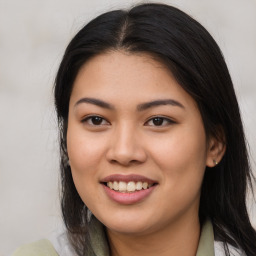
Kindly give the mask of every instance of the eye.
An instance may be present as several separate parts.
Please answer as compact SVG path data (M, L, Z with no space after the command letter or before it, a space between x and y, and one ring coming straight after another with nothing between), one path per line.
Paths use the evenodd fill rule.
M107 125L110 123L102 117L100 116L96 116L96 115L94 116L88 116L82 120L82 123L87 123L88 125L97 126L103 125Z
M163 117L159 116L156 116L148 120L145 124L145 125L150 126L165 126L175 123L174 121L168 118Z

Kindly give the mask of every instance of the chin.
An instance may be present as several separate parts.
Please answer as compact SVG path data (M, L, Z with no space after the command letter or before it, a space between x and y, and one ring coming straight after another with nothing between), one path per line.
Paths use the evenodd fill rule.
M106 215L99 219L106 227L106 228L110 230L118 233L129 234L145 234L155 229L155 226L159 226L160 218L157 222L157 219L153 218L151 217L153 216L145 216L145 214L125 214L119 213L121 214L113 214L112 213L111 218L106 218ZM159 223L157 225L153 224L155 223Z
M146 225L138 225L129 223L125 223L121 222L123 223L113 223L113 225L109 225L105 227L108 227L106 228L114 232L122 234L131 235L142 235L147 233L153 228Z

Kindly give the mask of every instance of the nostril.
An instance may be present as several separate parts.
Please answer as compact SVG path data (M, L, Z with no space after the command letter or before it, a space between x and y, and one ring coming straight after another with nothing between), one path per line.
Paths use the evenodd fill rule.
M140 161L136 160L118 159L120 160L111 159L113 160L110 160L110 163L114 164L123 165L121 166L126 166L135 165L140 163Z

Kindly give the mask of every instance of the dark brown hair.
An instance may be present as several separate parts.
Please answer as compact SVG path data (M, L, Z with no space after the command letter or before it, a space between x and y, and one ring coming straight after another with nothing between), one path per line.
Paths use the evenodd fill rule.
M88 248L87 234L87 208L79 196L72 179L71 171L67 161L66 135L67 131L69 101L73 83L79 70L84 63L94 56L110 50L122 50L132 53L146 53L152 55L166 65L173 74L179 83L193 98L197 103L203 119L206 135L218 136L220 126L225 136L226 152L220 164L213 169L206 167L201 193L201 197L199 215L201 223L208 217L212 220L216 239L231 244L244 250L247 256L256 256L256 234L250 223L246 207L246 200L247 184L251 186L252 174L249 165L246 144L237 100L229 73L220 49L209 33L197 21L178 9L167 5L159 4L143 4L134 7L127 11L119 10L108 12L99 16L86 25L77 33L68 46L61 63L56 77L55 92L55 100L60 132L60 140L62 191L62 209L64 221L68 230L70 239L79 255L84 255ZM225 252L228 256L228 248Z

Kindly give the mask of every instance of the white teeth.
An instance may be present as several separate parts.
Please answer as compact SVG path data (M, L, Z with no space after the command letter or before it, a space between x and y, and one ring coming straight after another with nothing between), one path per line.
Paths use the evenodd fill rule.
M121 192L125 192L127 190L127 186L126 182L124 182L120 181L119 184L119 191Z
M111 189L116 190L114 191L125 192L131 192L138 191L144 189L144 190L149 188L153 186L153 184L148 184L148 182L143 182L139 181L137 182L131 181L127 183L123 181L115 181L111 182L107 182L107 186Z
M136 185L136 190L141 190L142 188L142 182L137 182Z
M116 181L114 181L113 184L113 189L117 191L118 189L119 191L119 183Z
M142 187L144 188L142 189L147 189L148 187L148 183L147 182L143 182Z
M108 182L107 185L110 189L113 189L113 183L112 182Z
M136 188L135 183L136 182L130 181L132 182L128 182L127 187L127 191L131 192L135 191Z

